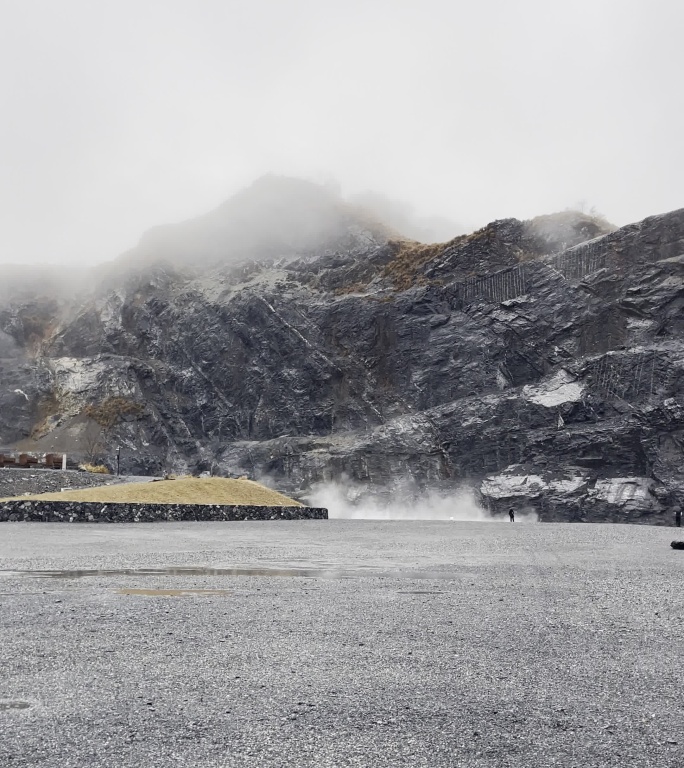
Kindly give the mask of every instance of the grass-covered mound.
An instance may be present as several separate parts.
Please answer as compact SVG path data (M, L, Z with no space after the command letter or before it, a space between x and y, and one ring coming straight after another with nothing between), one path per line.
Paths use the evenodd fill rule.
M174 504L215 505L291 506L302 506L300 503L255 482L245 479L205 478L184 477L179 479L137 483L131 483L112 485L53 493L17 497L13 500L72 501L111 503Z

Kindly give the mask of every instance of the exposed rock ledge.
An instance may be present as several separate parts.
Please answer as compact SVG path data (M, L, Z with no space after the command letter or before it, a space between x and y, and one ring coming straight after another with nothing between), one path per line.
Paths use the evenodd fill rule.
M293 506L250 506L160 504L42 501L17 500L0 503L0 522L14 521L29 522L119 522L216 521L328 519L328 509Z

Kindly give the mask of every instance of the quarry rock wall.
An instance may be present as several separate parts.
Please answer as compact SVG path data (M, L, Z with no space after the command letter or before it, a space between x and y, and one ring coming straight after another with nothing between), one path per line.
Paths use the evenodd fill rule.
M657 520L684 497L684 209L611 231L583 215L569 212L528 222L506 219L440 246L357 239L349 247L312 250L295 257L184 267L152 264L59 311L37 300L0 304L0 329L11 342L0 361L0 444L33 443L38 449L96 454L111 469L116 446L121 446L121 470L130 474L206 472L271 480L281 490L301 497L316 482L348 483L358 498L388 495L399 486L414 493L472 488L485 508L532 505L544 520L600 519L626 509L629 519Z

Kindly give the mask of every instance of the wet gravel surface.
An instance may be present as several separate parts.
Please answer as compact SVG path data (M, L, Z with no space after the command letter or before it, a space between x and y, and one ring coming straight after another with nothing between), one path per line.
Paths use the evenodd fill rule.
M668 546L678 531L643 526L332 521L123 525L1 524L0 533L0 766L144 766L517 766L630 766L666 768L684 765L684 599L684 554ZM207 575L203 568L233 569L246 575ZM60 575L36 576L20 571L57 570ZM107 574L77 574L82 569L111 571Z
M117 482L117 478L110 475L102 475L74 470L27 469L0 468L0 498L18 495L57 492L64 488L78 488L98 486Z

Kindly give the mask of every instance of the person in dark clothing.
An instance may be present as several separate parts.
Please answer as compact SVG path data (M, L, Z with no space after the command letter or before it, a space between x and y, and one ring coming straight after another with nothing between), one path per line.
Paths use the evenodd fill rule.
M676 527L681 527L682 515L682 511L680 507L675 508L675 523Z
M513 508L509 509L509 518L511 523L513 523L515 520L515 513Z

